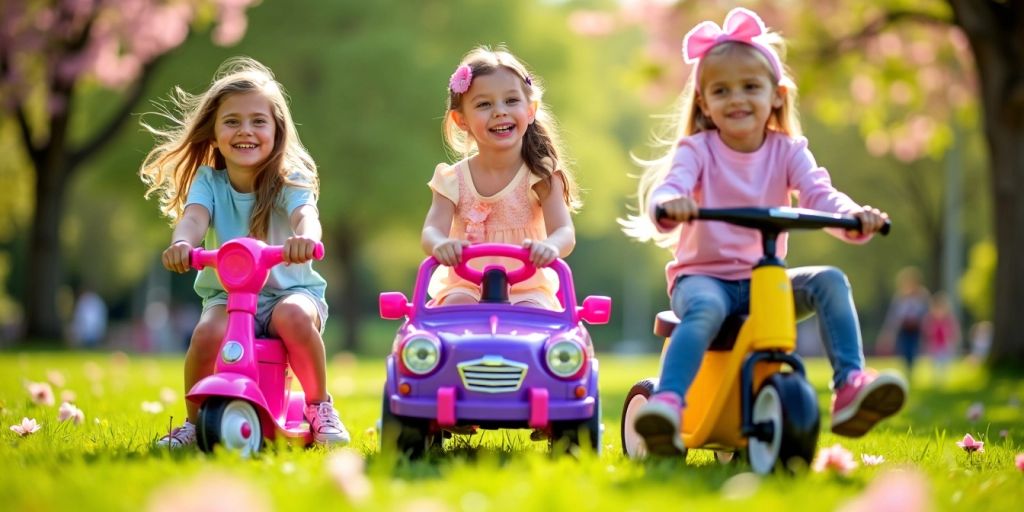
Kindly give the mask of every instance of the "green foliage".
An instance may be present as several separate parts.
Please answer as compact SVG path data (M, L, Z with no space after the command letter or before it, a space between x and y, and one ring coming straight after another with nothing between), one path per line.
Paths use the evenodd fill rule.
M827 432L828 415L825 411L819 448L839 443L851 451L860 465L848 476L802 471L795 476L752 477L746 464L718 465L707 450L692 451L686 464L678 461L634 462L623 458L619 444L620 406L632 382L657 371L657 358L601 357L601 385L605 431L602 455L584 452L578 457L549 458L544 442L530 442L527 431L487 431L470 437L458 436L424 461L396 463L378 455L375 425L380 413L383 361L337 357L328 366L329 387L353 436L352 449L367 462L365 473L322 449L274 446L249 461L221 451L209 456L192 449L172 453L151 447L154 439L181 420L180 359L126 356L120 353L0 353L0 456L7 470L0 480L0 500L11 510L191 510L198 506L260 510L299 510L328 506L333 510L482 510L495 511L548 510L653 510L685 508L689 510L836 510L892 476L921 475L928 484L923 491L935 510L1016 511L1024 495L1020 472L1012 465L1015 454L1024 451L1020 399L1024 392L1020 379L991 376L965 363L954 365L942 381L924 364L905 410L861 439L839 438ZM86 417L83 425L57 422L57 406L33 405L25 389L26 382L53 381L56 396L71 390ZM828 409L828 364L821 359L808 361L809 377L816 386L823 411ZM970 457L954 445L966 433L985 441L985 451ZM7 427L33 417L43 428L29 437L20 437ZM984 417L972 422L963 414L974 401L984 404ZM867 466L860 462L860 454L882 455L885 460L880 466ZM162 413L143 412L142 402L162 404ZM364 478L368 486L365 498L350 489ZM349 470L341 485L334 475L340 470ZM905 500L913 489L899 488L897 494ZM881 367L896 361L873 361Z
M960 290L965 305L978 320L990 320L993 315L995 278L997 259L997 254L994 244L990 241L983 241L974 245L971 249L968 261L968 267L960 283Z
M629 154L650 157L650 135L682 86L682 74L650 53L643 27L622 23L619 30L603 37L587 37L568 30L567 19L575 8L618 8L619 2L492 2L484 0L400 0L324 2L300 0L264 3L249 10L248 34L235 48L214 47L205 36L193 38L163 60L136 113L149 112L176 84L193 93L203 90L221 60L242 53L268 64L288 91L300 135L320 167L322 182L321 210L329 256L319 267L331 283L328 294L341 289L335 240L351 235L362 288L354 297L328 296L332 306L353 300L367 318L375 317L377 291L411 291L413 273L424 255L417 241L430 196L425 185L436 163L448 160L440 135L447 79L462 55L477 44L507 44L547 85L546 101L559 121L583 191L584 208L576 217L579 245L570 259L579 292L613 296L613 324L602 328L601 344L641 338L651 348L650 318L668 305L662 269L670 253L651 246L640 246L623 237L615 222L634 201L636 167ZM822 62L815 51L830 37L848 34L878 14L877 2L803 3L774 16L792 45L789 62L800 84L804 127L818 161L829 169L837 186L858 201L887 209L895 221L894 235L855 247L814 232L792 237L790 264L835 264L850 274L865 333L872 333L889 298L892 274L901 266L937 267L934 241L924 221L940 212L942 153L948 142L960 143L966 183L981 184L964 188L963 226L967 245L989 236L990 210L982 137L975 126L974 100L954 112L959 132L943 120L948 110L925 110L938 118L925 158L911 165L890 156L875 157L865 149L864 137L885 126L901 123L926 100L917 91L905 106L895 108L883 101L861 104L851 100L850 80L862 74L871 79L880 95L896 81L913 80L915 68L894 58L870 59L855 51ZM170 233L154 202L144 202L136 170L153 141L132 120L106 151L87 163L71 184L62 234L70 281L94 283L110 303L139 304L145 287L170 279L156 263ZM0 198L0 251L14 251L11 240L26 233L32 183L14 140L14 125L0 124L0 148L13 157L0 161L0 181L18 191ZM75 103L73 139L80 140L117 105L118 94L86 83ZM695 20L722 17L724 6L682 1L667 34L674 49ZM909 1L885 5L902 5L948 17L948 8L939 0ZM11 260L10 295L19 295L26 255ZM952 43L943 40L935 48L936 59L944 64L954 59ZM180 300L194 301L185 276L174 281ZM899 26L898 31L908 45L929 35ZM387 345L389 336L366 338L366 345ZM672 51L671 66L682 66ZM754 2L755 9L777 3Z

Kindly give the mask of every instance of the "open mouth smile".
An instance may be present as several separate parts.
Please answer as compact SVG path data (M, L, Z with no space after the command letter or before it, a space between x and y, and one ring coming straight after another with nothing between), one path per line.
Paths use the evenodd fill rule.
M515 129L515 124L507 123L490 128L489 131L501 135L507 134L513 132Z

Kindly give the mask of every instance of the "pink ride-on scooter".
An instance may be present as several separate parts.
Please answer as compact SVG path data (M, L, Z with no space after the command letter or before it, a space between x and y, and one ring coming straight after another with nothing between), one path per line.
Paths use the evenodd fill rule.
M304 392L291 390L292 377L284 344L280 339L254 338L254 319L258 298L272 267L282 262L282 246L269 246L259 240L248 238L236 238L213 250L194 248L190 256L190 265L198 271L208 266L215 267L221 283L228 294L228 324L213 373L195 384L185 397L201 406L196 426L198 446L208 453L218 444L247 456L259 450L264 437L271 439L280 436L308 446L314 440L303 414L305 403ZM322 260L324 252L323 244L317 243L313 258Z

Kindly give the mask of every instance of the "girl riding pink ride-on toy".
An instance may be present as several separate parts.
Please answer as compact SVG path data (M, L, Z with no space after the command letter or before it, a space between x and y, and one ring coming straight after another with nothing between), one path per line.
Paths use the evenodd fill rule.
M190 261L193 268L214 267L228 295L228 325L213 374L202 379L193 386L185 398L200 405L196 430L198 446L205 451L212 451L217 444L248 455L260 449L263 438L271 439L281 437L307 445L313 443L313 437L304 415L306 405L304 392L291 389L292 376L284 343L280 339L254 337L254 322L258 296L267 279L270 268L283 262L281 246L268 246L261 241L249 238L241 238L227 242L217 250L193 249ZM322 260L324 253L323 244L317 243L313 259Z

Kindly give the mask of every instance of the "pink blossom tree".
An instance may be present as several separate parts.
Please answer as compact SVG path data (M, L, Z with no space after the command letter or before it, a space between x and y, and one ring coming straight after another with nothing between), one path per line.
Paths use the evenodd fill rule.
M162 56L184 43L192 30L213 26L212 42L226 47L240 41L246 30L246 11L256 0L50 0L46 1L6 0L0 4L0 122L16 124L28 162L35 174L33 223L28 244L29 264L24 301L27 338L59 338L61 326L55 299L62 279L62 261L58 234L68 185L85 161L107 146L136 105ZM76 99L85 83L120 92L119 102L106 119L91 123L94 127L85 137L72 137L70 128L76 111Z
M799 77L803 94L814 107L859 128L870 154L891 156L916 171L915 163L927 157L939 158L961 134L952 125L977 109L987 146L996 248L999 254L995 280L994 336L989 362L1024 367L1024 338L1015 334L1014 315L1024 307L1024 273L1016 269L1024 253L1024 171L1024 65L1024 3L977 0L924 0L911 4L893 0L874 1L839 0L780 2L765 0L752 6L773 28L778 29L794 44L793 58L805 59ZM642 66L650 77L650 94L673 91L666 83L681 84L685 73L679 55L681 36L699 20L710 19L720 23L727 9L716 3L655 0L627 0L612 21L589 11L576 17L581 35L600 35L617 22L623 26L638 25L647 35L648 45ZM918 207L918 224L927 232L935 254L942 245L941 207L932 203L928 209ZM930 180L912 172L896 179L908 200L920 206L928 202L926 187ZM835 94L835 84L844 83L848 93L837 99Z

